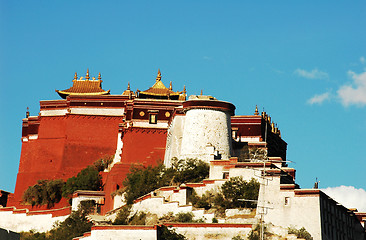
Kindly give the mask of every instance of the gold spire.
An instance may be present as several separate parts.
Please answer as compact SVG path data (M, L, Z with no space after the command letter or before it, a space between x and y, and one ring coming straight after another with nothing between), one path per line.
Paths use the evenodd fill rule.
M202 97L203 93L203 90L201 88L201 92L200 94Z
M258 108L256 104L256 106L254 115L257 116L259 115Z
M101 80L101 73L99 72L98 76L98 80Z
M184 84L183 94L186 94L186 86Z
M89 74L89 69L87 69L86 78L86 80L89 80L90 79Z
M156 82L161 81L161 74L160 69L158 69L158 73L156 78Z
M29 107L27 107L26 116L26 118L28 118L30 114L29 111Z
M170 81L169 91L170 90L172 90L172 81Z
M77 72L75 72L74 79L75 80L77 80Z
M130 82L128 82L128 85L127 90L130 90Z

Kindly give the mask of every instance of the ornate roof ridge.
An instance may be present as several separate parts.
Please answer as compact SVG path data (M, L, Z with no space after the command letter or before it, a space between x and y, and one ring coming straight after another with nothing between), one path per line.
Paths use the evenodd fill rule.
M102 84L101 75L99 72L98 76L98 80L93 77L90 81L89 73L89 69L87 69L87 73L84 81L82 76L78 79L76 71L75 73L73 81L73 86L67 89L63 90L55 90L62 98L66 98L69 95L103 95L110 94L110 90L106 91L102 89Z

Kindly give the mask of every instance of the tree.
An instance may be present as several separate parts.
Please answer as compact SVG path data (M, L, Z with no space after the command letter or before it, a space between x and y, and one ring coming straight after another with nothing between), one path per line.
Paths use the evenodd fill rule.
M187 239L184 235L177 233L176 232L174 229L170 230L167 226L163 225L161 225L158 229L158 239L171 240L185 240Z
M295 234L297 238L302 238L308 240L313 240L313 238L309 232L303 227L299 229L289 227L291 228L288 229L288 233L291 234Z
M34 231L20 233L21 235L21 239L28 240L71 240L76 237L83 235L83 233L91 231L92 223L85 218L88 213L88 208L81 207L78 211L74 211L62 222L56 223L53 228L49 231L44 233L32 232Z
M132 167L129 173L123 183L125 187L126 197L127 204L132 204L135 199L148 193L152 191L157 188L161 187L167 184L167 180L163 176L163 172L164 166L161 164L156 167L150 167L152 166L144 167Z
M169 170L176 173L175 174L174 182L178 184L179 185L183 183L192 182L199 182L208 177L209 173L209 165L201 160L195 159L179 160L175 158L176 159L172 159L173 164L172 165L172 166Z
M208 164L200 160L194 159L189 159L185 161L183 160L178 161L170 168L165 168L163 164L159 164L158 166L154 167L150 166L146 167L137 167L133 166L130 171L126 178L123 182L125 195L127 204L132 204L134 200L158 188L174 184L179 185L182 183L191 182L197 182L201 181L207 177L209 172L209 168Z
M259 188L259 184L255 179L251 179L251 181L247 182L243 180L241 176L237 177L234 177L224 183L221 188L222 188L222 192L225 199L225 200L230 201L226 204L229 205L226 207L252 207L256 206L256 204L252 202L246 201L242 201L242 199L251 200L257 200L258 198Z
M102 183L102 178L99 174L99 172L96 168L92 166L88 166L88 167L82 170L78 173L76 177L69 178L64 186L63 185L62 192L62 196L64 197L68 197L72 194L77 190L92 190L97 191L101 190L103 186Z
M131 205L125 205L119 210L115 219L113 223L111 224L116 225L128 225L129 221L129 216L131 212Z
M57 180L38 180L37 184L31 186L24 192L23 196L23 200L33 206L38 206L47 204L47 208L49 208L53 207L55 203L57 203L61 200L62 196L62 189L64 185L64 184L63 180L59 179Z
M91 231L92 223L87 220L86 217L86 211L85 213L82 209L77 211L73 211L65 221L55 225L55 226L50 232L50 233L52 237L48 239L57 240L71 240L75 237L81 236L83 233Z

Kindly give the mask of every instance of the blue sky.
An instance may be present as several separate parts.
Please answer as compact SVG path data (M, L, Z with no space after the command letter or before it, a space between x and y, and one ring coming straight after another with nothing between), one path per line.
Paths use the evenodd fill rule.
M263 1L259 3L252 1L44 1L0 1L0 77L1 81L0 156L0 189L13 192L19 163L21 144L21 121L28 106L32 115L38 115L40 100L60 99L54 89L65 89L71 86L73 76L76 71L81 77L89 67L91 76L102 74L104 90L110 89L112 94L121 94L130 81L132 90L145 90L154 83L158 67L162 72L163 82L167 85L172 81L174 90L182 90L185 84L189 94L199 94L202 88L204 93L236 104L236 115L248 115L254 112L255 105L269 113L280 129L283 137L288 144L288 159L294 162L289 165L297 169L297 181L302 188L312 187L316 177L320 180L320 186L324 188L345 185L366 189L365 175L366 163L365 149L366 121L366 1Z

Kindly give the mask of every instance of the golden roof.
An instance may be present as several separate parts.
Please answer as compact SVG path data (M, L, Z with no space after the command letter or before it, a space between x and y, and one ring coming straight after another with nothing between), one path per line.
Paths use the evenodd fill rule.
M126 90L122 93L122 96L129 96L130 97L135 96L134 92L130 90L130 84L128 81L128 86Z
M55 90L62 98L66 98L69 95L105 95L110 93L110 90L106 91L102 89L102 84L101 75L100 72L98 76L98 80L97 80L93 77L91 81L89 75L89 70L87 70L87 73L85 79L87 80L83 80L83 77L80 77L80 79L77 79L77 74L76 72L74 78L73 82L73 86L68 89L64 90Z
M166 98L171 99L171 97L175 98L179 98L179 97L182 92L176 92L172 91L172 84L170 81L170 87L168 88L165 86L161 80L161 73L159 68L158 73L158 75L157 75L155 84L147 90L139 92L139 98Z

